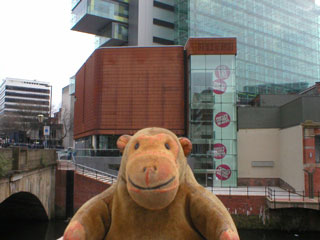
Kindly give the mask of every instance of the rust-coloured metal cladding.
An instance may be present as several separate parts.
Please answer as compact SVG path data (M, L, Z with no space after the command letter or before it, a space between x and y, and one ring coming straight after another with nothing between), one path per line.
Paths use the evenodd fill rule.
M237 53L236 42L236 38L189 38L185 46L185 48L187 52L187 56L194 55L211 55L209 54L216 55L236 55Z
M184 117L185 107L184 58L184 48L181 46L162 46L160 47L131 47L105 48L97 49L89 58L76 74L76 90L75 94L76 98L74 114L74 138L76 139L95 134L133 134L138 130L149 126L168 128L178 135L185 135L185 121Z

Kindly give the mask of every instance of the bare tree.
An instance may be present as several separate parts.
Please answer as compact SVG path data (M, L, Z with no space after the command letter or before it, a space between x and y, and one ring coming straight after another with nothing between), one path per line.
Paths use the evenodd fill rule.
M15 106L15 111L5 113L0 116L0 131L3 135L8 136L15 132L22 132L24 136L23 142L26 142L27 138L31 138L32 133L38 137L38 133L39 129L43 126L38 122L38 116L40 113L44 114L47 119L48 117L48 108L39 106L23 105Z
M61 136L61 141L67 137L68 136L69 136L73 129L73 115L70 111L69 109L64 108L60 108L60 112L59 123L63 125L63 132Z

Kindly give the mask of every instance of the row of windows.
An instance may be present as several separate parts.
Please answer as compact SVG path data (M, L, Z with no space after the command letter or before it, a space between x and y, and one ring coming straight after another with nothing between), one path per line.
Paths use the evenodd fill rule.
M31 100L21 99L9 98L5 98L5 102L21 103L30 104L48 105L49 105L49 101L43 101Z
M35 98L46 99L50 99L50 96L49 95L45 95L31 94L22 93L14 92L8 92L8 91L4 94L7 96L25 97L28 98Z
M15 109L22 109L27 111L31 110L29 111L35 111L33 110L40 111L49 111L49 107L33 106L27 106L27 107L23 105L18 105L4 104L5 109L6 108Z
M46 89L33 88L23 87L14 86L6 85L6 89L9 90L25 91L28 92L43 93L50 93L50 90Z

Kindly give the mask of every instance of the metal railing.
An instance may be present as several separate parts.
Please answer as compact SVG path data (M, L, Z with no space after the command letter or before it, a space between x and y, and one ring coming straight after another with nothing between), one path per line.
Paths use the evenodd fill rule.
M261 187L251 186L225 187L216 187L213 186L205 188L217 195L234 196L234 195L251 197L249 196L260 196L267 197L269 201L275 202L278 201L301 202L309 202L318 203L320 208L320 191L312 193L314 194L310 195L309 191L307 195L305 191L299 191L285 190L278 187L268 186ZM85 176L91 177L91 178L111 184L115 183L117 180L117 176L108 173L86 166L79 164L69 160L70 161L59 161L58 168L66 170L73 170Z
M294 191L290 190L284 191L277 191L274 189L268 188L268 193L267 197L272 201L276 200L295 201L308 201L319 202L320 204L320 191L311 193L309 192L308 191L308 196L305 191Z
M74 155L78 157L117 157L121 156L121 154L119 150L117 149L74 149L73 155Z
M92 168L79 164L76 163L72 161L59 161L58 167L59 169L68 170L73 170L76 172L85 176L87 176L99 181L105 182L111 184L115 183L117 180L117 176Z
M214 187L210 186L212 187L205 187L212 192L217 195L224 195L231 196L235 195L242 196L248 196L246 197L253 196L267 196L268 188L268 186L262 187L245 186L231 187L222 187L218 186Z
M313 195L308 194L304 191L296 191L281 189L280 187L264 186L266 187L243 186L243 187L240 186L236 187L207 187L207 189L218 195L225 195L227 196L238 195L250 197L251 196L260 196L267 197L271 201L278 201L299 202L311 202L320 203L320 191L312 193Z

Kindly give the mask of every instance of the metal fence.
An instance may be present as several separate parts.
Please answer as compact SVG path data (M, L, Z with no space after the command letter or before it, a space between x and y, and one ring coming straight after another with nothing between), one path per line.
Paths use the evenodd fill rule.
M311 202L320 203L320 191L312 193L303 191L298 191L286 190L279 187L271 186L258 187L256 186L249 186L227 187L221 187L207 186L206 189L212 192L217 195L234 196L245 196L249 198L251 196L260 196L267 197L269 201L278 201L301 202ZM92 178L101 181L111 184L115 183L117 179L117 175L110 174L81 164L77 164L72 161L59 161L58 165L59 169L69 170L73 170L81 174Z
M267 196L271 201L276 200L295 201L311 201L309 200L315 201L320 203L320 191L316 192L307 192L307 195L305 191L294 191L290 190L284 191L277 191L276 189L268 188L268 192Z
M78 157L89 157L87 156L96 157L105 157L103 156L110 157L118 157L122 155L118 149L104 149L106 150L100 149L74 149L73 155L77 156Z
M79 164L77 164L71 161L59 161L58 168L62 170L73 170L78 173L92 178L96 180L111 184L115 183L117 180L117 176L92 168Z

